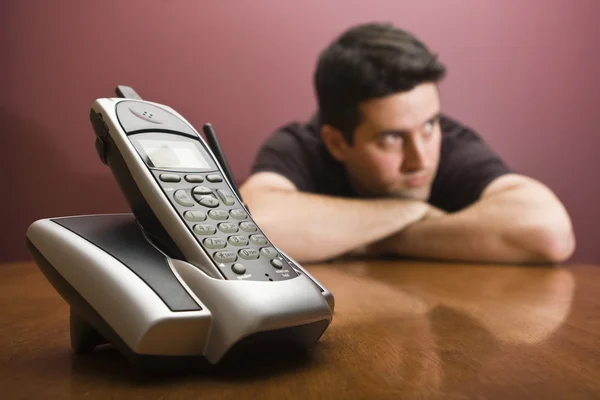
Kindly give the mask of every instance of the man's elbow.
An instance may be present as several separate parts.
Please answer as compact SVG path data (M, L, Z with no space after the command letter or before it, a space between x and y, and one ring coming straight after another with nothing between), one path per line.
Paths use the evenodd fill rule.
M563 262L569 259L574 253L576 246L576 242L574 234L572 230L556 234L552 234L548 240L547 251L543 255L548 262L557 263Z
M537 253L542 261L552 263L560 263L569 259L574 253L576 246L576 240L569 217L565 216L559 221L553 224L548 222L540 224L537 229L539 233L538 237L541 239L537 244Z

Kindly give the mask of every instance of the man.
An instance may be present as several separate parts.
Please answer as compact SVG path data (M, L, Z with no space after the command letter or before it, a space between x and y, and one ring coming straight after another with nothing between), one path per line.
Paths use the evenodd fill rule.
M452 260L503 263L561 262L573 254L575 241L569 216L557 197L544 185L530 178L512 172L475 132L442 114L437 84L445 76L445 68L416 37L389 24L371 23L349 28L320 55L314 79L320 112L307 123L292 123L281 128L264 143L257 156L250 177L241 187L241 193L259 226L278 247L300 262L319 262L347 254L389 255Z

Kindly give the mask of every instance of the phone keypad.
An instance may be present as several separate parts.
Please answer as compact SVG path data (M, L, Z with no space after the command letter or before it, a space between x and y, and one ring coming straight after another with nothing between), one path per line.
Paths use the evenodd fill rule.
M216 229L214 225L208 224L198 224L193 226L193 230L196 234L201 235L211 235L215 233L216 233Z
M197 200L201 206L202 205L206 207L214 208L218 206L219 204L218 200L216 198L206 195L208 196L202 196L198 199L197 197Z
M251 242L258 245L262 245L267 244L267 239L262 235L251 235L249 238Z
M278 254L276 250L272 247L264 247L260 249L260 254L269 259L274 259Z
M229 211L232 218L240 220L246 219L248 216L246 212L244 210L240 209L233 209Z
M186 220L193 222L201 222L206 220L207 216L205 212L201 211L185 211L183 215Z
M231 251L220 251L215 253L214 253L213 257L216 261L220 263L224 263L233 262L237 260L237 257L235 252Z
M290 279L298 275L271 244L241 205L227 184L218 172L203 174L180 174L157 170L152 170L158 182L167 196L171 199L173 205L198 241L226 279L272 281Z
M208 216L212 219L217 220L227 220L229 215L228 215L227 211L219 209L215 210L211 210L208 212Z
M204 178L200 175L186 175L185 178L186 181L192 183L200 183L204 182Z
M217 183L222 182L223 180L221 176L216 174L206 175L206 180L210 182Z
M241 275L245 274L246 270L245 266L242 264L240 263L236 263L232 265L232 271L237 274Z
M205 186L195 186L192 190L192 194L195 195L210 195L212 194L212 190L209 188Z
M218 228L221 232L228 233L237 233L239 230L238 226L236 224L230 223L220 223L219 225L218 223Z
M242 249L238 251L239 256L247 260L255 259L259 258L259 251L255 249L249 248L245 248L247 249Z
M245 246L249 244L248 238L244 236L234 235L228 237L228 242L234 246Z
M176 202L181 205L185 207L192 207L195 205L194 201L190 198L184 190L177 190L174 194L173 196Z
M160 180L164 182L180 182L181 178L177 175L173 174L161 174L160 176Z
M202 241L206 248L213 249L218 249L225 248L227 244L224 238L214 237L212 238L207 238Z
M218 196L225 205L230 206L234 204L235 202L233 194L229 192L219 189L217 191Z

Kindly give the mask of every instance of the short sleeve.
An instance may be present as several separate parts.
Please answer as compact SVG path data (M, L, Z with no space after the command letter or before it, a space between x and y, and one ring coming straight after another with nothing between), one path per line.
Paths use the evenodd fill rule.
M442 130L442 145L438 170L432 189L429 201L431 204L449 212L457 211L469 206L478 200L486 187L495 179L501 176L512 172L506 164L484 141L477 133L444 116L440 121Z
M280 174L290 180L296 187L299 191L310 192L314 192L315 188L314 180L311 175L311 165L309 151L306 146L301 137L306 132L302 132L304 128L301 124L295 123L286 126L278 130L263 142L256 156L251 169L251 173L264 172L272 172Z

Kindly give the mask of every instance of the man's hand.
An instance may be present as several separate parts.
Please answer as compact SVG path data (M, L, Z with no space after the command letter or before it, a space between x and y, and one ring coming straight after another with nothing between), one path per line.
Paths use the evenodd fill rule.
M398 236L401 234L402 230L392 235L381 240L360 247L348 253L349 256L366 257L374 257L383 256L402 255L397 251L398 245ZM424 202L421 203L426 207L426 211L421 219L418 220L411 224L406 225L403 229L404 230L415 224L425 221L434 220L445 217L449 214L436 207Z
M431 205L428 205L428 210L425 215L423 219L423 220L434 219L442 217L447 215L448 214L444 211L438 208Z
M359 251L363 246L389 236L422 219L429 210L429 206L425 203L417 201L388 198L384 199L350 199L299 192L289 180L278 174L267 172L254 174L240 189L241 193L259 227L273 243L299 262L318 262L334 258L352 251Z

